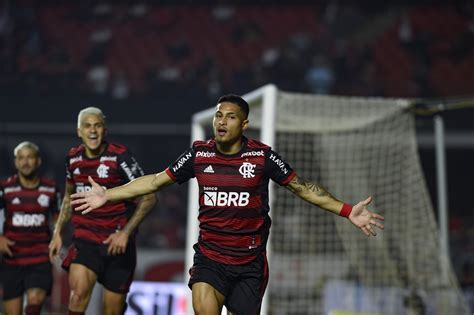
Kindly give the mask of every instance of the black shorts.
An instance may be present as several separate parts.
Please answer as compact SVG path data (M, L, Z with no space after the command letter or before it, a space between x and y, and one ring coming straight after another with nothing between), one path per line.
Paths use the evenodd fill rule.
M67 271L71 263L79 264L83 265L97 274L97 281L110 291L121 294L128 293L133 278L136 265L136 249L135 244L132 240L128 243L125 254L109 256L107 252L108 245L103 245L91 243L79 240L75 240L69 249L66 257L64 258L62 266Z
M1 282L3 285L3 300L8 300L23 296L26 291L31 288L39 288L45 290L49 296L51 291L53 279L52 272L52 265L48 262L39 264L20 266L15 266L3 264L0 268Z
M240 315L259 314L263 297L268 281L268 265L265 251L260 253L254 261L244 265L231 265L219 263L208 258L200 251L197 245L195 245L194 263L190 271L190 279L188 285L191 289L193 284L199 282L204 282L209 284L225 296L224 306L235 315Z

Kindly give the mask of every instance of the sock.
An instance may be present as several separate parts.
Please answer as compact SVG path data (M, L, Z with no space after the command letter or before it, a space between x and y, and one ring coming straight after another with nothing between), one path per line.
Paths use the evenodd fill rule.
M25 315L40 315L40 313L42 305L40 304L35 304L31 305L27 305L25 308Z

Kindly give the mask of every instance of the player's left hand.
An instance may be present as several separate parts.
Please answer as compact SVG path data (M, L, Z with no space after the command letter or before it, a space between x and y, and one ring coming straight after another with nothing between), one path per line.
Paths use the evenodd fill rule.
M109 236L109 237L102 243L110 245L108 247L108 255L111 255L109 256L124 254L126 250L128 242L129 236L130 235L126 232L122 231L117 231Z
M366 236L376 236L376 232L374 228L384 229L384 225L380 221L384 221L384 217L378 214L372 212L367 209L367 206L372 202L372 197L368 197L367 199L360 202L353 206L352 210L348 218L352 223L363 231Z

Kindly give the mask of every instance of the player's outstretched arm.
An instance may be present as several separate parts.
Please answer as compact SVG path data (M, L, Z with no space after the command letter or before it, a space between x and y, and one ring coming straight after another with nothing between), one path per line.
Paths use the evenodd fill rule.
M71 203L75 207L75 211L80 211L85 214L101 206L107 202L113 202L121 200L134 198L156 192L166 186L173 184L174 182L164 171L157 174L142 176L126 184L109 189L105 189L98 184L90 177L89 178L92 188L90 191L76 193L71 196L73 200Z
M333 196L325 189L319 185L303 180L295 176L291 182L287 186L288 189L302 199L310 203L318 206L337 215L345 216L357 227L368 236L376 236L375 227L382 229L385 227L378 220L382 221L384 220L383 216L374 213L368 210L367 207L372 200L372 196L354 206L350 206L344 203Z

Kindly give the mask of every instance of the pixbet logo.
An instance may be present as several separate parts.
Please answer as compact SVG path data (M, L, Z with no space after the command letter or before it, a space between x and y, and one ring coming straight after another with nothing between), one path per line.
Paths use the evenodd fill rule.
M248 205L249 203L250 194L247 192L214 192L204 191L204 205L209 206L227 206L244 207Z

